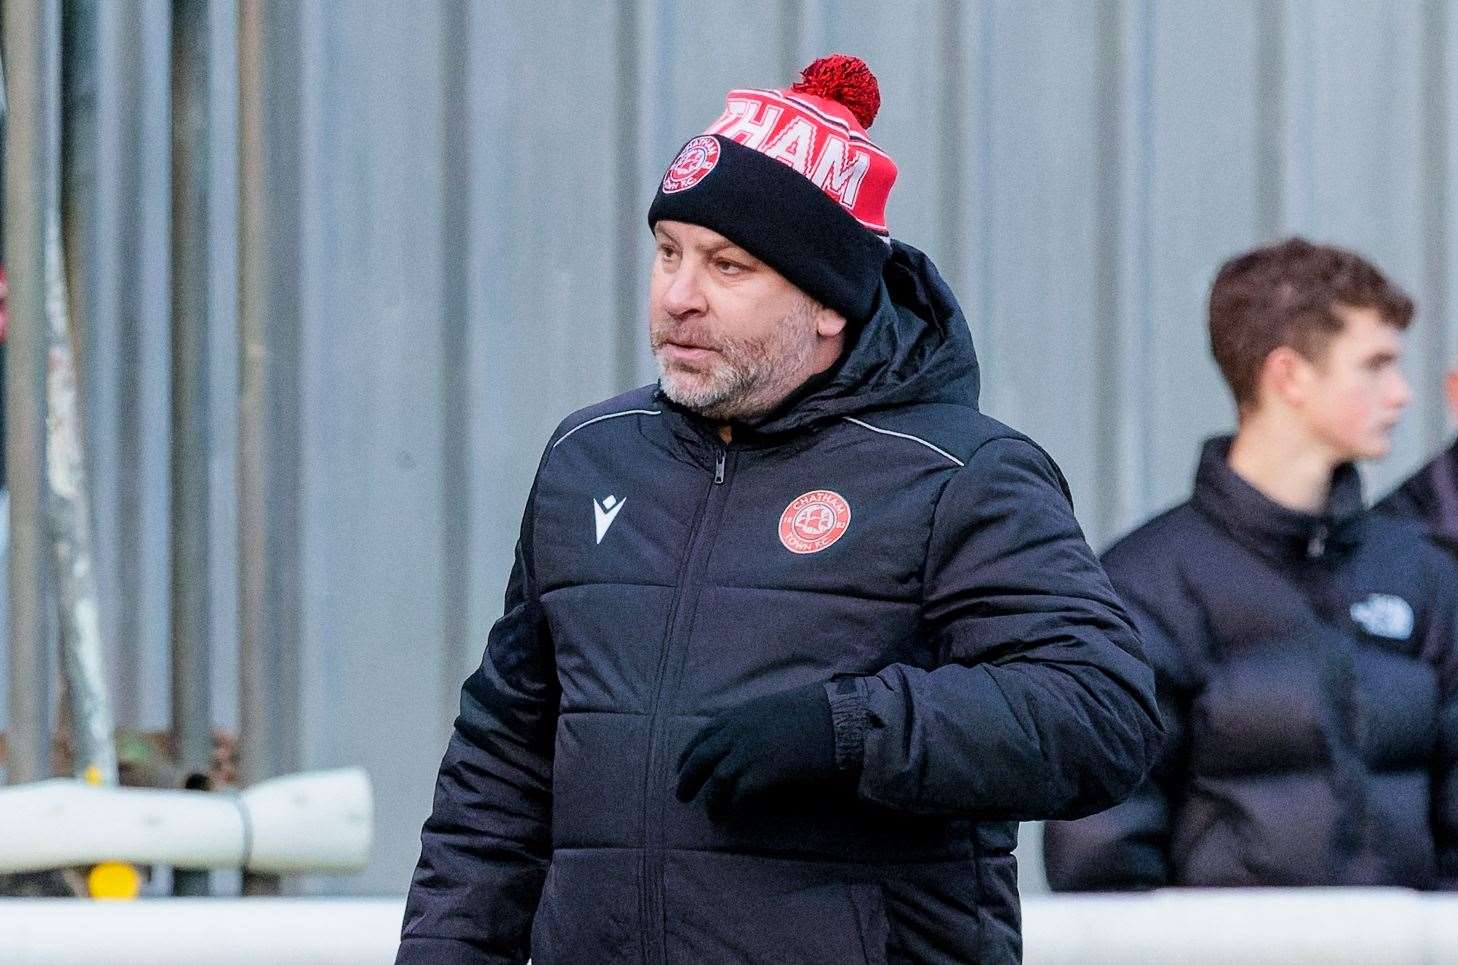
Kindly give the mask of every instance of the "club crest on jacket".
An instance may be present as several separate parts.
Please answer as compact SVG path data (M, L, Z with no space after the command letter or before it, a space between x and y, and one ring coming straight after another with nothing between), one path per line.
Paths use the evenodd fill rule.
M849 526L851 515L850 507L844 498L837 493L827 490L815 490L803 494L790 502L781 515L778 528L780 541L790 551L797 554L815 553L828 547L839 539Z

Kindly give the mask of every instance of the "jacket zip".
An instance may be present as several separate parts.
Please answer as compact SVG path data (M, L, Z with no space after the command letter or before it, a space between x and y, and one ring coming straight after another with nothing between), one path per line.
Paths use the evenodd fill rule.
M1326 523L1321 523L1310 537L1307 547L1307 555L1309 559L1315 559L1321 557L1325 552L1330 527Z
M664 944L662 878L663 866L662 825L667 786L666 773L671 763L663 752L664 716L661 712L667 668L671 665L670 655L678 651L686 642L696 609L701 577L713 540L706 535L717 527L711 508L722 508L728 458L727 448L716 444L713 483L708 486L690 537L689 550L680 569L679 582L668 620L668 627L655 676L654 694L650 710L649 760L643 804L644 836L644 855L642 865L642 896L645 961L656 964L667 961Z

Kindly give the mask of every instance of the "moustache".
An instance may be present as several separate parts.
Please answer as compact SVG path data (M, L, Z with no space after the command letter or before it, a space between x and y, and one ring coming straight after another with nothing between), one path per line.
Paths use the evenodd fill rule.
M692 348L716 351L721 351L722 347L711 339L700 337L667 324L651 326L650 335L650 347L655 350L670 342L676 345Z

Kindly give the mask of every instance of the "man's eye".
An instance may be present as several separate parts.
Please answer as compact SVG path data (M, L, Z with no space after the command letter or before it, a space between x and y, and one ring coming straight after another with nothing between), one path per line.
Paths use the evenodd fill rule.
M722 259L718 263L719 269L723 272L731 275L740 273L745 270L745 266L739 263Z
M676 250L666 246L659 246L659 256L666 260L674 258L677 254Z

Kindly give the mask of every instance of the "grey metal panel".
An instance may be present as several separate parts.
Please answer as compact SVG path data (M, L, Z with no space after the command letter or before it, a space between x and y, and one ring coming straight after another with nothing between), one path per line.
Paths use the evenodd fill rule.
M77 290L76 319L80 343L88 466L92 481L96 565L101 605L101 623L115 682L116 717L121 725L164 727L168 718L168 535L169 334L168 245L170 104L168 66L169 8L165 0L148 0L131 5L95 4L96 99L93 141L72 148L88 158L95 177L94 206L78 234L77 272L90 282Z
M780 87L797 79L797 71L825 52L851 49L876 71L884 105L870 131L872 138L898 162L898 177L888 202L888 222L893 235L925 251L936 252L939 265L946 259L945 243L951 239L960 206L981 200L970 196L957 177L965 161L956 139L961 126L955 122L963 90L955 88L963 57L975 52L934 41L941 32L956 29L960 6L934 0L918 0L914 3L888 4L859 0L829 9L814 33L824 38L817 43L807 42L804 59L789 65L771 84ZM922 56L908 57L905 52L923 47ZM960 281L948 268L948 281Z
M443 535L454 522L443 504L444 405L442 372L447 370L441 316L444 193L442 8L424 6L410 19L399 18L394 3L351 4L328 18L307 17L302 122L305 140L302 203L304 286L301 316L302 598L301 660L303 764L309 768L361 763L372 775L377 809L392 818L432 785L433 756L403 758L398 749L438 738L439 662L443 648ZM377 866L407 870L419 848L413 833L380 835L374 852Z
M1304 10L1306 21L1289 25L1300 52L1290 63L1290 88L1297 94L1287 120L1297 147L1288 160L1287 178L1294 204L1287 211L1287 229L1363 250L1421 300L1423 280L1424 211L1423 170L1422 7L1413 3L1350 6L1317 3ZM1399 428L1395 440L1398 456L1422 449L1426 406L1420 403ZM1369 477L1380 490L1395 481L1400 458L1374 467Z
M1095 5L1072 4L1056 9L1034 6L990 4L987 33L996 39L990 54L991 113L988 120L991 210L989 268L982 297L986 316L984 409L1034 437L1056 458L1069 478L1078 506L1091 505L1098 486L1109 482L1097 479L1097 408L1088 402L1095 397L1100 333L1094 308L1098 282L1093 257L1100 237L1094 161L1100 136L1097 93L1100 17Z
M1264 241L1260 192L1261 100L1275 93L1261 87L1261 32L1270 28L1259 1L1245 4L1161 5L1152 45L1148 149L1152 159L1145 219L1145 260L1131 266L1130 279L1148 292L1143 319L1123 318L1132 327L1142 320L1144 396L1128 399L1128 408L1144 412L1148 431L1140 446L1147 477L1139 495L1113 523L1111 535L1127 530L1154 508L1183 500L1189 493L1199 440L1233 426L1234 412L1229 394L1210 355L1205 315L1209 286L1220 263L1232 253ZM1140 489L1138 480L1124 477L1124 490Z
M211 53L209 68L212 148L209 161L210 196L218 202L210 209L209 368L208 378L211 443L209 447L210 547L209 571L212 660L212 709L215 725L234 731L238 728L239 661L238 556L238 458L239 366L238 343L238 134L238 10L236 0L209 0Z
M1431 4L1425 44L1428 148L1427 185L1428 258L1426 300L1422 308L1422 329L1429 334L1421 349L1428 355L1419 392L1428 410L1425 438L1429 448L1453 430L1454 419L1441 403L1440 381L1446 368L1458 363L1458 191L1451 182L1458 169L1458 126L1452 112L1458 108L1458 71L1453 64L1453 52L1458 50L1458 13L1449 2Z

